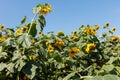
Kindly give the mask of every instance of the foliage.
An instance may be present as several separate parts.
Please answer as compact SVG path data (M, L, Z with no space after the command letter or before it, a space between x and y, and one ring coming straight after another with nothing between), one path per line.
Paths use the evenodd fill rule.
M76 80L115 80L119 79L120 75L120 36L114 36L113 32L117 29L113 28L111 30L109 26L110 24L108 23L102 28L106 30L100 37L97 33L97 32L100 27L99 25L91 26L87 25L87 26L82 25L80 28L74 31L69 35L65 35L64 32L60 31L56 34L52 32L48 32L47 34L43 34L42 32L46 23L45 18L44 16L52 10L51 6L48 4L38 4L34 9L33 7L33 12L35 15L32 20L31 23L26 23L27 16L26 18L26 15L20 23L16 30L11 28L4 28L4 24L0 26L0 79L5 80L7 79L12 80L14 79L19 80L30 80L28 79L37 80L71 80L69 79ZM40 27L40 31L39 29L38 27Z

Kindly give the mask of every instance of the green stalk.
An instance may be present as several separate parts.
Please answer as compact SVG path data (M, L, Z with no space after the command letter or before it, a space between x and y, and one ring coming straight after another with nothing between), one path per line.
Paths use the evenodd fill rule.
M19 73L18 71L16 80L20 80L19 77L20 71Z
M28 29L28 34L29 34L32 27L32 24L35 19L37 15L36 13L32 19L29 30Z

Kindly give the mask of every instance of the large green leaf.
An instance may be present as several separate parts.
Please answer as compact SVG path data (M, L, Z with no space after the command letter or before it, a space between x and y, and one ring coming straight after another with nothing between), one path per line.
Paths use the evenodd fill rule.
M120 74L120 67L116 66L115 68Z
M16 61L16 63L15 67L18 71L22 71L20 70L25 66L26 62L21 58L20 59Z
M103 65L102 69L106 71L107 72L109 72L113 70L114 66L115 65L109 64L107 65Z
M40 25L41 30L41 32L46 24L46 21L43 15L40 15L38 20Z
M59 54L57 53L55 54L53 54L53 58L58 62L62 62L60 61L62 60Z
M29 29L28 34L33 36L34 38L36 36L37 32L37 25L34 21L29 27Z
M37 66L32 63L33 62L29 62L23 67L22 72L23 70L24 74L26 74L26 76L27 76L31 79L33 79L36 74L36 72Z
M25 60L28 58L24 55L19 54L22 52L18 51L15 51L12 59L13 63L15 64L15 68L19 71L21 71L21 70L26 63Z
M8 70L9 71L12 73L15 73L16 72L15 68L15 64L13 63L9 63L6 67Z
M1 71L6 68L6 64L4 63L0 63L0 71Z
M104 80L120 80L120 78L118 76L114 75L105 75L103 79Z
M22 34L24 35L19 36L17 40L18 44L22 45L24 48L29 48L32 42L32 38L33 39L31 35L29 35L26 33Z

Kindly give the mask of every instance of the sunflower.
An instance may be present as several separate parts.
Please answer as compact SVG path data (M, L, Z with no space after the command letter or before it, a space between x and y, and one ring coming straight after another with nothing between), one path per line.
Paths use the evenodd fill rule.
M95 28L97 30L101 27L98 25L96 25Z
M63 36L64 36L64 35L63 31L58 31L57 35L58 37Z
M113 26L112 31L115 32L116 28L114 27Z
M49 45L47 51L51 53L54 52L54 47L51 46L53 45Z
M72 57L76 55L76 54L80 52L80 50L76 47L72 47L69 51L69 56Z
M110 25L110 23L108 21L105 25L105 27L109 27Z
M73 36L72 40L76 42L79 40L79 37L75 36Z
M2 42L6 40L6 37L2 36L1 38L0 36L0 42Z
M93 43L89 43L91 44L87 44L87 46L85 50L88 54L89 53L94 49L96 45Z
M50 5L46 5L40 10L40 14L45 15L49 12L53 11L52 10L52 7Z
M16 34L19 35L23 34L22 33L22 32L19 28L17 31L16 29Z
M95 29L92 27L91 27L84 29L84 31L83 32L89 35L96 35Z
M114 36L110 38L110 40L111 42L115 42L119 40L120 40L120 36Z
M39 31L38 34L41 35L42 35L42 31Z
M23 27L22 30L23 33L27 31L27 28L25 27Z
M52 45L57 46L64 46L64 42L62 41L57 41Z

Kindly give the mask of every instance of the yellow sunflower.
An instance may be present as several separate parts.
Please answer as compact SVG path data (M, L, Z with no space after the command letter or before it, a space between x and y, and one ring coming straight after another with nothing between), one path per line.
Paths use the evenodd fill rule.
M80 50L76 47L72 47L69 51L69 56L72 57L76 55L76 54L80 52Z
M93 43L89 43L91 44L87 44L87 46L85 50L88 54L89 53L94 49L96 45Z

